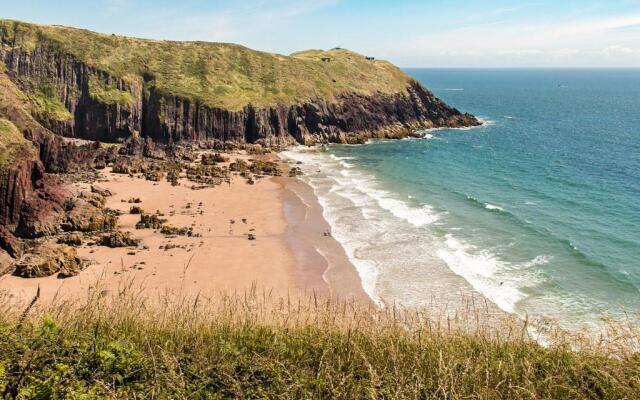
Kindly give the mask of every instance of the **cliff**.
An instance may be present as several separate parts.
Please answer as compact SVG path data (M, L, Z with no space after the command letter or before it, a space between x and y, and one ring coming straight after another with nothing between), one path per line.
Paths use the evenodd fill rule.
M34 106L27 95L18 89L5 73L0 71L0 227L0 248L4 248L14 255L19 252L15 249L13 231L25 237L32 237L49 233L54 222L70 194L59 185L56 176L47 173L67 172L79 163L91 161L100 154L96 145L77 146L54 134L42 126L33 118Z
M424 128L478 125L474 117L447 106L424 87L388 62L376 60L342 49L305 51L286 56L255 51L238 45L218 43L156 41L100 34L84 30L57 26L41 26L0 19L0 228L0 246L14 256L20 253L18 238L33 239L54 234L59 231L73 196L64 189L55 174L67 172L81 165L104 165L113 160L114 148L107 150L98 143L128 141L128 145L145 144L146 152L155 154L156 143L162 144L160 153L177 151L176 143L208 143L231 145L258 144L273 146L335 142L360 143L371 137L402 138ZM77 145L67 138L91 140L93 144ZM84 214L101 216L103 211L91 209Z
M448 126L455 127L479 124L476 119L444 104L425 88L388 62L373 60L347 50L307 51L285 56L254 51L237 45L217 43L153 41L101 34L65 27L32 25L14 21L0 20L0 58L8 75L31 99L37 120L53 132L69 137L106 141L116 141L135 135L149 137L159 142L215 140L272 145L321 142L355 142L370 137L403 137L418 129Z

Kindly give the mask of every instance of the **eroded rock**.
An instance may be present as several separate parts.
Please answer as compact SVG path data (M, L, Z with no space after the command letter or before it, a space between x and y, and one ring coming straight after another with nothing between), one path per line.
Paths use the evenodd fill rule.
M130 232L126 232L118 231L116 232L112 232L108 234L103 236L99 239L97 243L102 246L113 248L130 247L134 247L139 245L140 240L132 237Z
M71 247L63 245L57 245L50 243L44 243L39 245L30 252L22 256L20 260L15 263L14 275L25 278L35 278L46 277L58 274L58 277L63 278L74 276L81 272L88 264L88 262L78 257L75 249Z
M98 207L94 204L82 198L78 198L73 204L71 210L68 211L66 220L62 225L63 230L69 232L73 231L86 232L102 232L112 230L116 228L118 219L117 214L112 210Z
M161 218L155 214L140 214L140 221L136 225L136 229L161 229L163 225L168 220Z

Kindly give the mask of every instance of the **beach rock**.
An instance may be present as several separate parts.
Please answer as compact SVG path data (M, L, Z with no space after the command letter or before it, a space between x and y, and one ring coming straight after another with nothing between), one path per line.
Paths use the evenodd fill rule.
M201 156L201 164L204 165L214 165L218 163L223 163L228 161L228 158L223 156L219 153L206 153Z
M12 165L6 164L0 166L0 225L7 225L16 224L20 217L20 212L24 201L38 187L38 181L44 176L44 169L41 163L31 155L26 158L22 158L16 157L16 161Z
M25 278L35 278L51 276L57 273L60 278L75 276L87 266L87 262L78 257L75 249L67 246L45 243L38 246L30 252L24 255L15 265L14 275Z
M119 154L124 155L143 157L155 159L159 160L163 160L167 158L167 154L165 150L158 146L156 144L150 137L143 138L138 136L128 138L119 150Z
M182 236L197 237L202 236L193 232L193 228L189 227L181 227L179 228L174 226L168 225L163 225L161 229L161 233L168 236Z
M118 217L113 211L99 207L83 198L77 198L73 204L71 209L67 214L66 220L62 225L62 229L68 232L74 231L85 232L102 232L112 230L117 226Z
M156 170L152 171L148 171L144 173L144 175L145 179L151 181L156 182L160 182L164 176L164 172Z
M303 174L302 170L298 167L292 167L289 172L289 177L294 177L303 175Z
M11 257L8 253L2 250L0 250L0 277L7 274L12 272L14 268L15 260L15 259Z
M144 214L144 210L141 207L137 206L131 206L130 209L129 213L133 215L139 215Z
M23 248L21 241L17 238L5 227L0 225L0 249L4 250L10 257L16 258L20 256L22 252Z
M106 203L106 200L104 196L100 194L96 193L91 193L81 192L78 197L80 199L87 201L87 202L95 207L99 208L103 208Z
M253 160L248 170L257 175L280 176L281 172L277 163L273 161Z
M116 231L103 236L99 239L97 243L102 246L110 247L111 248L130 247L139 246L140 240L133 238L129 232Z
M54 180L47 177L39 188L33 192L22 203L19 219L15 232L16 236L22 238L31 239L54 235L58 233L60 224L64 219L65 205L71 197L71 193Z
M96 186L92 185L91 188L91 192L103 197L103 198L112 196L112 194L110 190L106 189Z
M164 226L162 225L168 221L155 214L140 214L140 221L136 225L136 229L160 229Z
M245 161L241 159L238 159L229 165L229 170L233 172L244 173L246 173L249 169L249 164Z
M63 244L74 247L78 247L82 245L83 243L83 239L82 235L76 233L72 233L72 234L65 235L60 237L57 242L60 244Z

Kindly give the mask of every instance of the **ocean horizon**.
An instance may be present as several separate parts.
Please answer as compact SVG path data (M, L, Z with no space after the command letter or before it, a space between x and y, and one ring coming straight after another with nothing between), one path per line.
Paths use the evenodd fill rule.
M330 145L322 151L301 149L286 154L304 163L305 179L315 190L336 238L342 243L360 275L365 290L374 301L420 307L430 304L436 298L453 297L471 287L508 313L550 319L568 327L597 326L605 318L636 320L640 302L640 175L640 69L405 69L442 100L464 112L472 113L483 121L482 127L423 131L423 139L393 140L373 140L365 145Z

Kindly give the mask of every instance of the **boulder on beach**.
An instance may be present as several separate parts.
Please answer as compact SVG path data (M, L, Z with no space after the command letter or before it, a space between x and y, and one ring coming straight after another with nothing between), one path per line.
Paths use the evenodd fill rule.
M51 276L55 274L62 278L74 276L81 272L88 265L87 261L79 258L75 249L65 245L58 245L50 243L44 243L39 245L30 252L26 254L19 260L15 264L14 275L25 278L38 278Z

